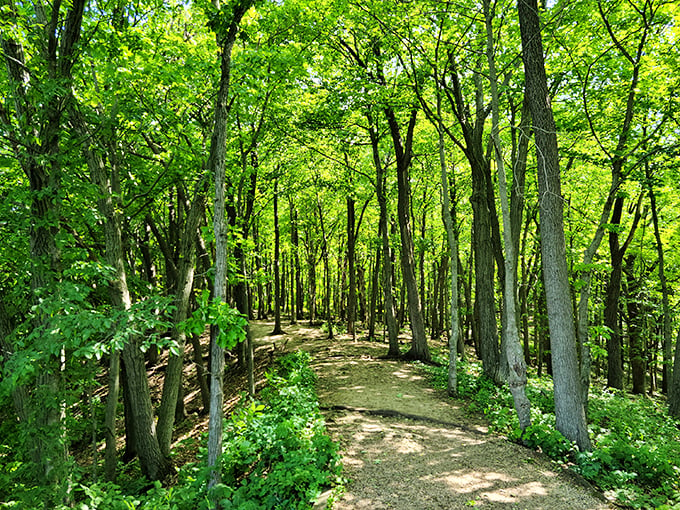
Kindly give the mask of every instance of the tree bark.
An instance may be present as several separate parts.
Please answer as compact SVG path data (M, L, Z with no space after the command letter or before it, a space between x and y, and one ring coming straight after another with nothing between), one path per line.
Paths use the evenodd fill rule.
M213 174L215 181L214 220L215 250L215 267L214 300L226 301L227 293L226 281L228 257L227 244L227 232L225 220L225 199L227 123L229 108L228 100L231 72L231 55L241 19L252 4L254 0L242 0L233 5L229 26L224 34L217 33L217 42L221 52L220 63L220 78L214 114L214 121L207 169ZM211 489L222 480L218 459L222 452L222 436L224 349L213 339L211 346L211 363L210 404L208 434L208 448L207 463L211 471L208 485ZM219 11L219 0L215 0L215 6Z
M662 294L662 312L663 316L662 337L663 362L662 367L662 391L667 394L671 384L672 354L672 319L669 298L669 290L665 270L664 249L659 226L659 217L653 180L648 163L645 168L650 201L658 263L659 280Z
M567 268L563 224L563 211L556 130L547 85L537 0L518 0L518 7L525 74L525 90L529 98L537 150L541 247L553 363L553 369L556 427L567 439L576 443L581 451L591 450L580 384L575 332Z
M380 282L381 260L381 248L378 244L375 249L375 255L371 274L370 303L368 306L368 328L367 339L370 341L375 340L375 335L376 315L378 304L378 294Z
M347 244L348 278L349 283L347 307L347 333L351 335L354 340L356 339L355 323L356 319L357 301L357 292L355 262L356 254L355 221L355 200L351 195L352 191L350 190L346 199L347 215L347 226L346 224Z
M516 277L517 257L515 240L519 237L513 230L512 220L508 198L508 190L500 138L499 113L499 103L494 55L493 23L493 12L490 7L490 0L483 1L485 15L487 39L486 51L489 68L489 80L491 89L492 105L492 137L498 177L498 183L503 222L503 238L505 249L504 296L505 304L504 308L505 318L505 350L509 368L508 382L512 395L522 434L531 423L531 405L526 394L527 375L526 367L520 342L517 321L517 292Z
M57 235L60 229L62 165L63 157L61 143L65 106L70 98L70 90L73 82L72 69L78 57L82 23L86 0L75 0L66 5L67 12L63 12L60 3L53 4L48 19L31 20L33 25L43 27L40 31L26 33L25 26L10 25L21 17L13 3L6 4L7 11L3 15L3 20L10 23L0 35L0 44L6 67L7 107L2 116L4 136L10 140L10 146L28 181L30 194L30 216L29 247L31 266L31 297L36 305L40 291L54 292L53 286L58 283L61 263L61 253L57 243ZM29 398L26 402L27 427L35 426L42 429L30 446L35 479L57 486L69 476L64 469L67 453L67 440L63 426L64 404L58 393L62 363L59 355L45 355L37 369L36 385L40 398ZM23 43L34 45L27 61ZM63 493L68 500L71 483L65 483ZM37 61L40 68L34 75L30 66ZM40 319L36 319L33 327L38 328L44 325ZM15 32L22 35L22 42L11 36ZM54 346L53 351L62 352L62 347ZM46 12L40 9L40 14L47 18Z
M389 236L388 221L387 194L385 190L386 172L380 157L378 131L374 124L374 120L371 114L366 114L369 122L369 135L371 142L373 160L376 170L376 195L379 207L379 235L381 243L382 259L382 280L384 317L388 334L388 351L387 356L393 358L400 356L400 352L398 340L399 329L397 321L393 289L393 263Z
M618 226L620 226L624 200L622 196L616 198L612 213L611 223L614 227L609 234L609 242L612 268L607 285L605 301L605 325L611 330L607 341L608 361L608 386L619 389L623 389L623 368L622 337L619 325L619 305L624 256L633 239L640 217L640 211L642 195L641 194L636 205L633 222L624 243L620 246Z
M317 308L316 304L317 284L316 265L317 249L313 233L311 232L311 228L309 225L306 231L307 258L308 276L308 297L309 325L315 325Z
M674 356L674 362L671 376L672 378L672 383L669 388L668 401L670 415L676 418L680 418L680 329L677 334Z
M188 209L184 227L180 234L180 243L178 255L178 278L175 292L172 339L177 345L178 355L170 354L164 379L161 403L158 412L157 434L160 447L164 455L169 458L176 413L176 406L180 392L184 362L184 351L186 340L186 333L177 327L189 316L191 294L194 286L194 277L196 262L196 249L195 244L199 225L202 217L205 204L208 180L206 176L202 176L196 186L191 200L187 205Z
M99 188L98 208L104 219L104 225L107 262L114 268L114 278L110 285L111 300L114 307L124 310L129 310L132 304L127 282L127 273L124 254L120 210L122 210L118 161L114 141L116 136L111 132L104 134L103 146L108 149L108 159L110 163L110 173L106 168L100 153L90 144L93 138L79 112L74 97L70 110L72 124L85 141L86 157L92 180ZM172 466L169 457L169 452L164 453L160 447L156 433L144 357L140 349L140 337L133 337L123 347L122 353L126 367L126 384L130 390L129 403L134 430L135 450L139 457L142 471L150 480L162 480L169 474ZM105 474L108 479L114 479L116 462L115 412L118 401L119 387L119 351L114 347L111 353L109 371L109 390L106 407L105 426L106 443L105 460Z
M446 232L450 263L450 327L448 337L448 352L449 356L447 386L449 396L457 396L457 358L460 328L459 323L458 294L458 240L456 235L455 216L455 203L451 205L445 152L444 133L441 118L441 95L438 90L437 95L438 139L438 148L440 168L440 175L442 206L442 217Z
M406 288L411 332L412 333L411 348L404 356L405 358L429 362L431 358L428 346L415 270L414 249L411 227L410 214L410 208L411 192L409 174L412 156L411 151L417 111L412 111L406 133L406 139L402 140L401 131L394 113L388 106L385 110L393 145L397 166L398 197L397 210L399 222L401 245L401 261L402 277Z
M273 209L274 215L274 295L274 309L275 325L271 335L280 335L284 333L281 326L281 312L282 302L281 298L280 267L280 235L278 209L278 179L275 179L274 184Z
M330 272L327 231L326 232L322 205L319 197L317 194L317 209L319 216L319 224L322 236L321 247L324 270L325 291L324 296L324 305L326 316L326 320L328 332L328 339L333 339L334 337L331 303L331 287Z
M303 320L304 295L301 274L301 268L299 250L299 236L298 213L294 206L292 198L289 198L289 207L291 219L291 241L293 252L294 261L295 299L294 313L297 320Z
M626 258L624 272L626 275L626 288L625 301L628 314L627 318L629 345L629 358L631 370L632 382L632 393L640 395L645 394L646 372L645 345L643 321L644 307L640 301L640 282L634 275L634 270L635 256L631 255Z

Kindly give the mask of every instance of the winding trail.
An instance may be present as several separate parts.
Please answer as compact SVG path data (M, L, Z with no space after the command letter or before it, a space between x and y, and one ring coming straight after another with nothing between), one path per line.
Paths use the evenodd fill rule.
M346 477L350 480L343 497L332 507L337 510L372 509L518 509L583 510L612 508L601 495L578 477L558 468L546 457L489 433L481 420L465 411L464 403L448 398L445 393L429 388L417 366L398 361L379 359L386 351L386 346L378 343L356 342L341 336L334 340L326 340L316 328L290 327L286 350L301 348L313 354L313 366L318 376L317 392L330 434L339 443ZM324 508L325 502L320 501L314 508ZM268 342L277 342L276 337L268 337Z

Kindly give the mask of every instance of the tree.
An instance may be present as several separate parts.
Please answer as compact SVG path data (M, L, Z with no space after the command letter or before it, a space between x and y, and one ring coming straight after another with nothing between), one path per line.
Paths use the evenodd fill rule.
M580 385L577 353L567 268L563 226L563 211L556 130L547 85L538 7L536 0L518 0L518 11L522 41L522 56L524 64L526 93L529 97L537 152L542 263L552 349L556 424L556 428L583 451L591 449Z
M29 183L31 226L30 230L31 290L35 306L39 304L40 294L54 292L60 278L61 254L57 239L60 229L63 169L62 164L64 107L68 101L73 79L72 71L79 55L78 48L86 0L77 0L62 7L61 2L51 5L40 2L33 3L21 15L14 3L4 6L2 14L3 29L0 40L6 67L9 101L0 109L3 131L9 135L11 148ZM28 427L37 427L42 430L33 446L32 458L36 469L35 477L45 482L59 482L64 475L60 466L65 459L67 447L61 426L62 411L58 391L62 353L41 358L42 366L36 381L38 391L52 404L31 400L21 403L28 408L18 410L20 415L28 418ZM41 326L37 321L33 326L37 329ZM35 46L26 47L25 42Z
M227 131L227 120L229 112L229 94L232 51L241 20L250 7L254 4L254 0L241 0L221 6L219 0L215 0L212 22L220 52L220 78L214 113L214 122L211 140L208 167L214 178L215 186L214 213L215 254L214 299L218 302L225 302L227 297L226 291L228 255L228 236L226 227L225 186ZM209 421L208 454L207 461L211 471L209 486L213 487L220 482L221 477L218 460L222 450L222 424L224 353L224 346L217 341L220 332L216 331L211 343L210 387L211 391Z
M508 365L508 384L512 394L522 433L531 425L531 405L526 394L526 386L527 382L526 367L520 342L517 321L517 288L516 273L517 257L515 240L518 236L513 235L513 224L508 201L508 193L500 135L498 87L494 51L493 19L494 13L490 6L489 0L484 0L483 4L487 37L486 52L489 69L489 79L491 91L492 111L492 137L494 149L503 222L503 237L505 252L504 292L505 336L504 346Z

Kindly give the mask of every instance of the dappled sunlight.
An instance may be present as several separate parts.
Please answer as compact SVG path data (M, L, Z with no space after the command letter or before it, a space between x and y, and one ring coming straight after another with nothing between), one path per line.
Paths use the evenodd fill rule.
M518 499L538 496L545 497L549 495L549 493L545 485L538 482L530 482L506 489L499 489L496 491L483 493L483 496L490 501L511 503L517 501Z
M393 372L392 375L393 375L401 379L406 379L410 381L421 381L425 379L423 377L408 370L400 369Z
M565 478L551 470L550 463L519 446L488 434L486 424L467 413L462 402L447 398L445 392L432 389L414 366L400 361L363 358L365 344L358 342L344 346L334 344L332 359L321 357L314 363L319 378L318 393L326 414L329 431L339 443L345 474L350 480L345 496L333 506L337 510L378 509L402 509L525 508L529 510L544 509L604 509L608 506L592 498L587 492L565 482Z
M473 471L465 470L459 470L446 473L442 476L431 480L442 482L452 489L456 492L467 493L477 492L494 487L499 482L503 482L504 485L516 481L511 477L502 473Z

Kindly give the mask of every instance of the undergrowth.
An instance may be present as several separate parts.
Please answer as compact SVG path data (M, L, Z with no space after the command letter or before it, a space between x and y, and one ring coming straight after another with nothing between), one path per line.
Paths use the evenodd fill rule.
M580 452L555 427L554 405L552 381L550 377L529 377L527 394L532 406L532 424L521 438L511 394L507 386L499 387L483 374L478 362L458 362L458 395L468 401L470 411L483 413L489 421L490 428L516 442L523 440L527 446L542 451L554 460L573 469L602 490L619 504L631 508L669 510L680 510L680 421L674 420L658 402L645 396L631 396L624 393L597 389L590 394L588 412L589 431L593 446L593 452ZM446 359L439 357L440 366L422 365L435 387L446 388L448 379Z
M206 449L202 447L198 463L186 465L179 469L177 484L165 488L158 482L152 484L140 478L138 472L124 472L119 478L119 484L105 482L87 483L83 481L76 483L72 492L75 505L61 506L49 500L49 488L29 487L13 476L14 464L0 465L0 495L11 495L4 503L0 502L0 508L40 509L47 508L89 510L206 510L213 508L211 501L219 501L222 508L245 510L268 509L306 509L323 490L334 485L341 490L340 465L336 446L327 436L314 389L315 375L309 366L309 355L300 351L285 356L276 363L274 370L267 374L268 384L257 401L243 395L241 404L226 422L223 441L224 452L221 458L222 482L209 493L207 487L209 473L205 466Z

